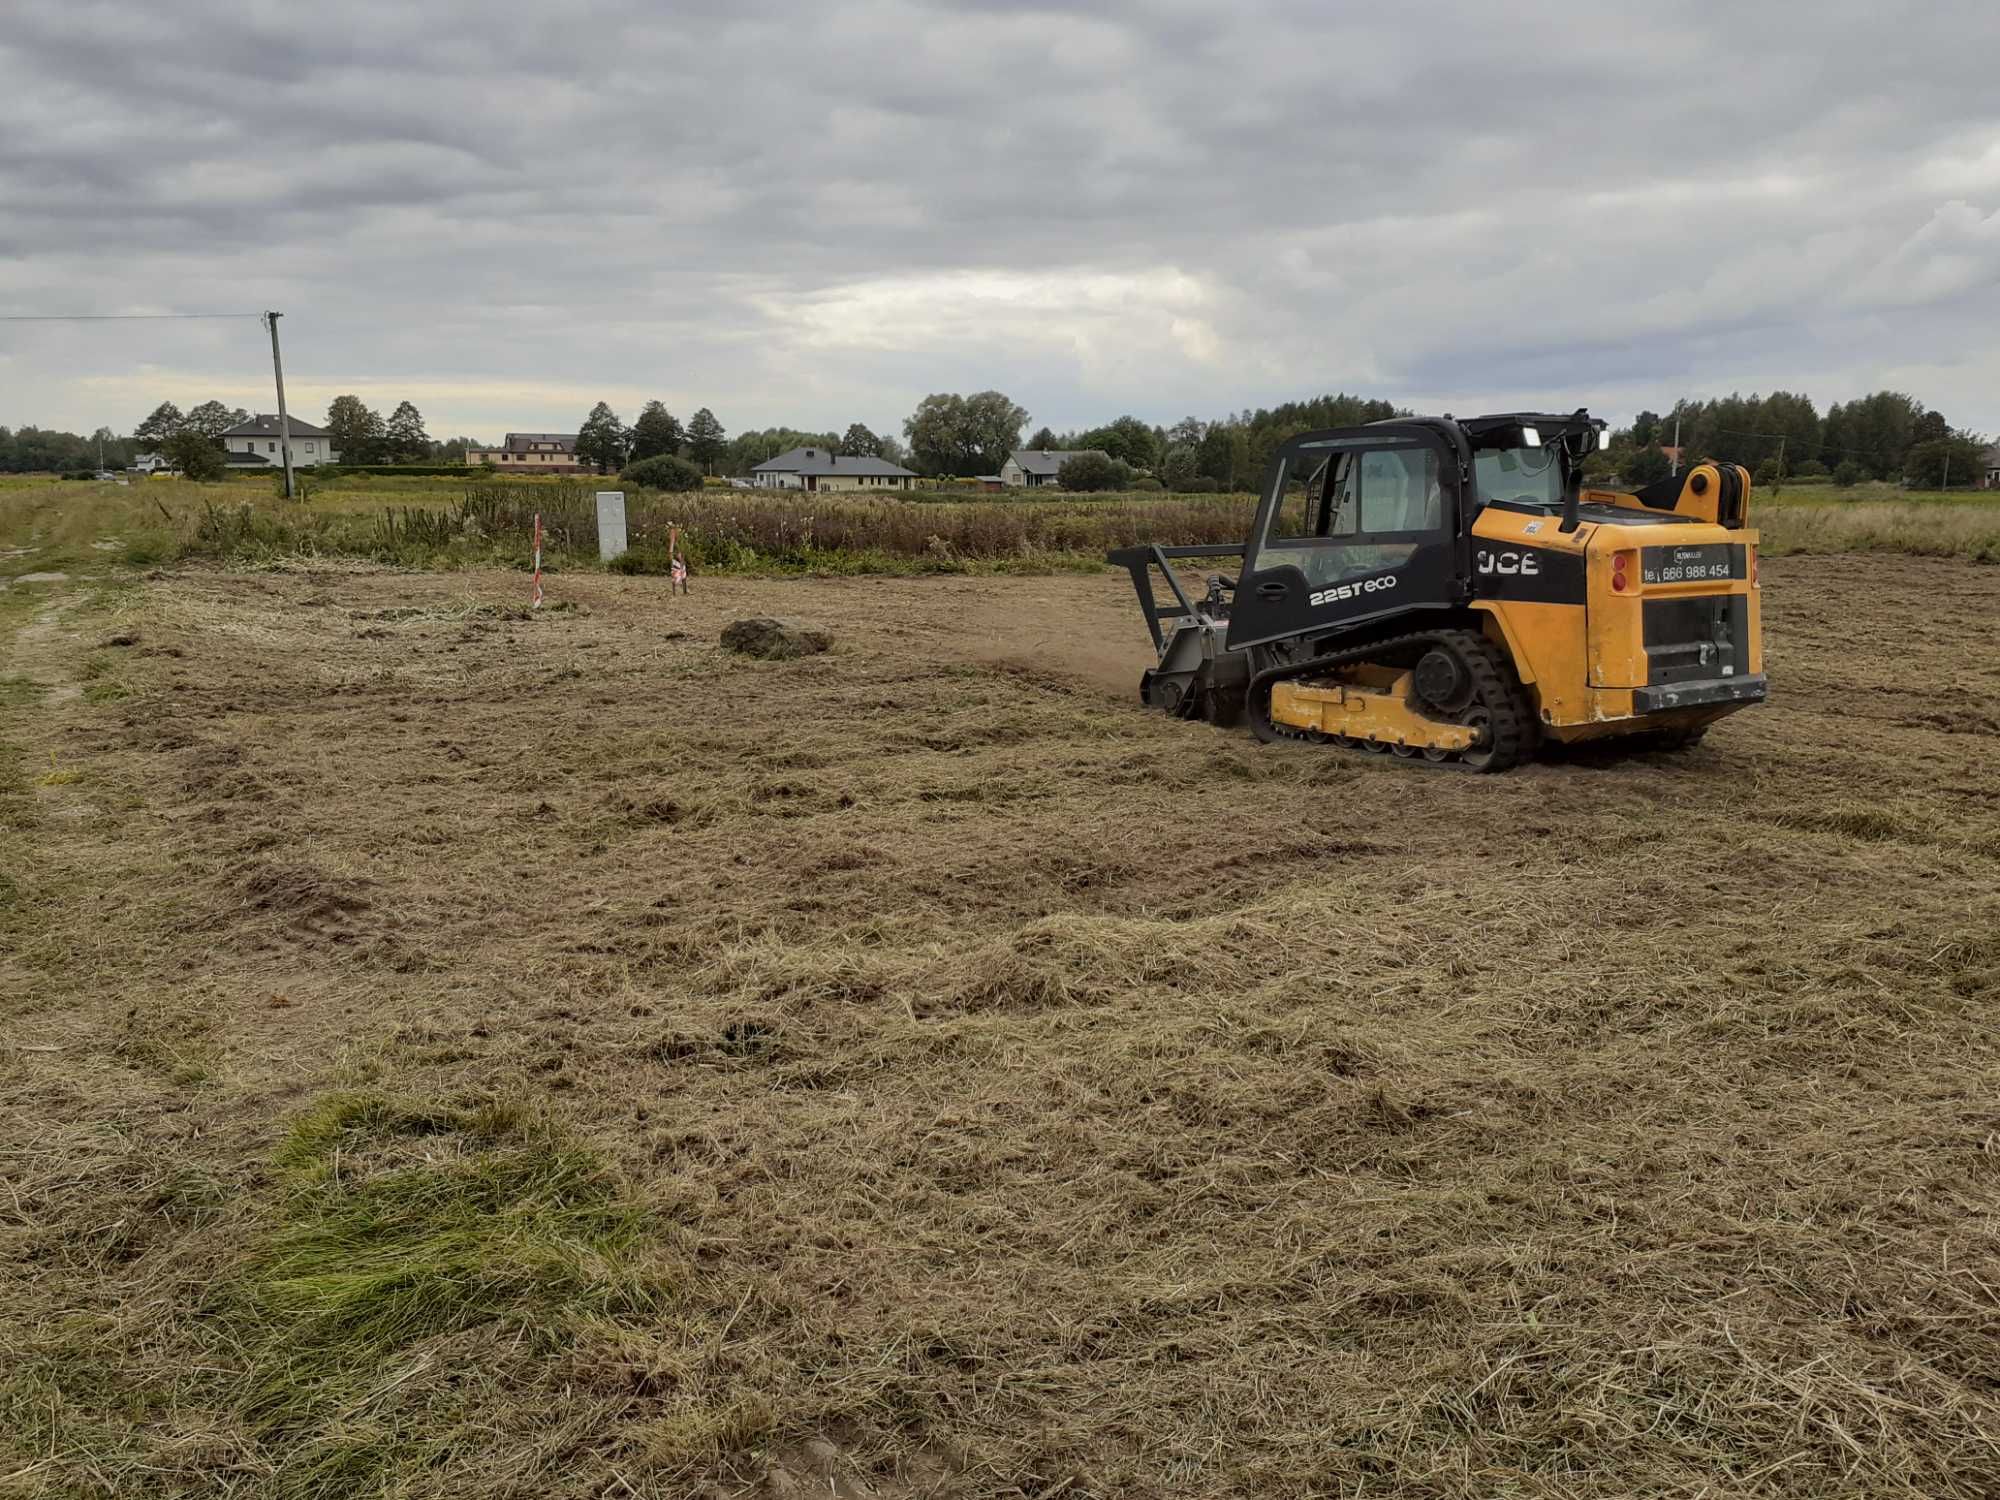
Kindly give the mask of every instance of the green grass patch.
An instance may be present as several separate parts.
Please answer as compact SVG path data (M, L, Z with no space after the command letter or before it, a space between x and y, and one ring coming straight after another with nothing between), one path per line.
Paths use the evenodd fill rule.
M649 1220L595 1154L571 1142L546 1119L519 1105L437 1106L399 1102L374 1094L342 1094L324 1100L299 1119L275 1156L283 1193L272 1227L231 1293L229 1318L250 1358L241 1410L278 1469L269 1492L288 1495L398 1492L423 1469L449 1461L451 1443L480 1443L478 1432L438 1423L435 1410L400 1424L390 1410L369 1411L374 1396L393 1387L430 1345L490 1325L541 1354L557 1353L592 1319L656 1314L665 1304L664 1290L638 1266L649 1239Z
M13 675L0 678L0 707L24 707L40 703L46 695L47 690L44 685L24 676Z
M153 1073L177 1087L195 1088L213 1079L219 1062L211 1022L201 1015L154 1006L135 1006L128 1012L116 1051L130 1064Z
M82 694L84 701L93 704L104 704L124 700L132 695L132 689L116 675L118 663L110 656L103 654L93 654L80 663L79 674L83 681Z

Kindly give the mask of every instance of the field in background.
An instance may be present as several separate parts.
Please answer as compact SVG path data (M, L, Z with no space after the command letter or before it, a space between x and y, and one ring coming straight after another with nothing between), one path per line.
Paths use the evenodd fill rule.
M113 485L14 480L0 485L0 578L33 571L157 564L195 558L247 563L343 556L409 567L525 566L532 514L543 513L553 568L597 568L593 492L617 480L507 481L358 476L314 486L304 504L282 502L267 477L205 486L166 481ZM631 555L618 566L626 572L664 572L667 525L682 524L684 549L698 572L746 574L967 573L1095 570L1107 548L1143 541L1200 544L1241 541L1255 502L1249 495L974 496L939 498L796 496L711 488L692 496L629 492ZM1851 490L1798 486L1752 500L1767 555L1876 551L2000 562L2000 493L1910 494L1878 485Z
M310 557L277 569L101 569L90 524L62 542L103 577L0 591L0 1491L22 1496L882 1497L1892 1495L1971 1498L2000 1492L1993 1330L2000 1315L2000 807L1992 774L2000 741L2000 571L1947 559L1778 557L1763 570L1772 696L1682 758L1593 756L1481 779L1165 721L1134 701L1145 634L1117 576L707 580L676 601L657 579L561 574L533 617L518 572L413 573ZM830 625L830 656L750 664L716 649L722 622L762 612Z

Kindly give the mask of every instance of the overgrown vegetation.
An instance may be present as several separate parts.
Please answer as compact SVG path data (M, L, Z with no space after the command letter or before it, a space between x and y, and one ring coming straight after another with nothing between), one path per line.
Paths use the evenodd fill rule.
M0 485L0 578L37 571L153 566L186 558L264 563L293 558L350 557L403 567L525 566L534 515L542 515L547 565L570 569L598 566L594 494L604 481L572 478L451 480L357 475L323 488L316 479L309 503L283 503L265 484ZM1255 501L1250 495L1200 493L1213 482L1197 476L1188 494L1141 493L997 495L976 491L831 496L711 487L678 493L627 486L629 551L620 572L664 571L668 527L682 527L682 550L699 573L798 573L1066 571L1099 567L1105 550L1139 541L1210 544L1240 542ZM1992 561L2000 557L2000 494L1960 491L1929 497L1878 484L1843 488L1824 482L1757 491L1753 514L1768 551L1891 551Z

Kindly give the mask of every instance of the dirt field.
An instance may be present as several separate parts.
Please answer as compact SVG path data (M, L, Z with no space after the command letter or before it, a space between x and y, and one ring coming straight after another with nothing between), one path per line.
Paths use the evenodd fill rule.
M0 1494L1124 1496L1994 1495L2000 1484L2000 568L1881 555L1765 563L1771 704L1728 720L1686 756L1579 760L1486 779L1162 721L1135 702L1145 636L1119 577L754 583L558 577L532 620L520 574L188 573L0 592L0 839L0 1349ZM769 612L832 626L830 657L745 664L715 646L723 623Z

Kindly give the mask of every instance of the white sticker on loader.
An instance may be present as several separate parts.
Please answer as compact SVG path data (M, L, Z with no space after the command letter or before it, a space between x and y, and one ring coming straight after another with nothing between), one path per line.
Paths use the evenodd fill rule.
M1398 583L1398 579L1394 574L1331 587L1313 592L1309 597L1310 606L1317 607L1346 601L1369 593L1394 589Z

